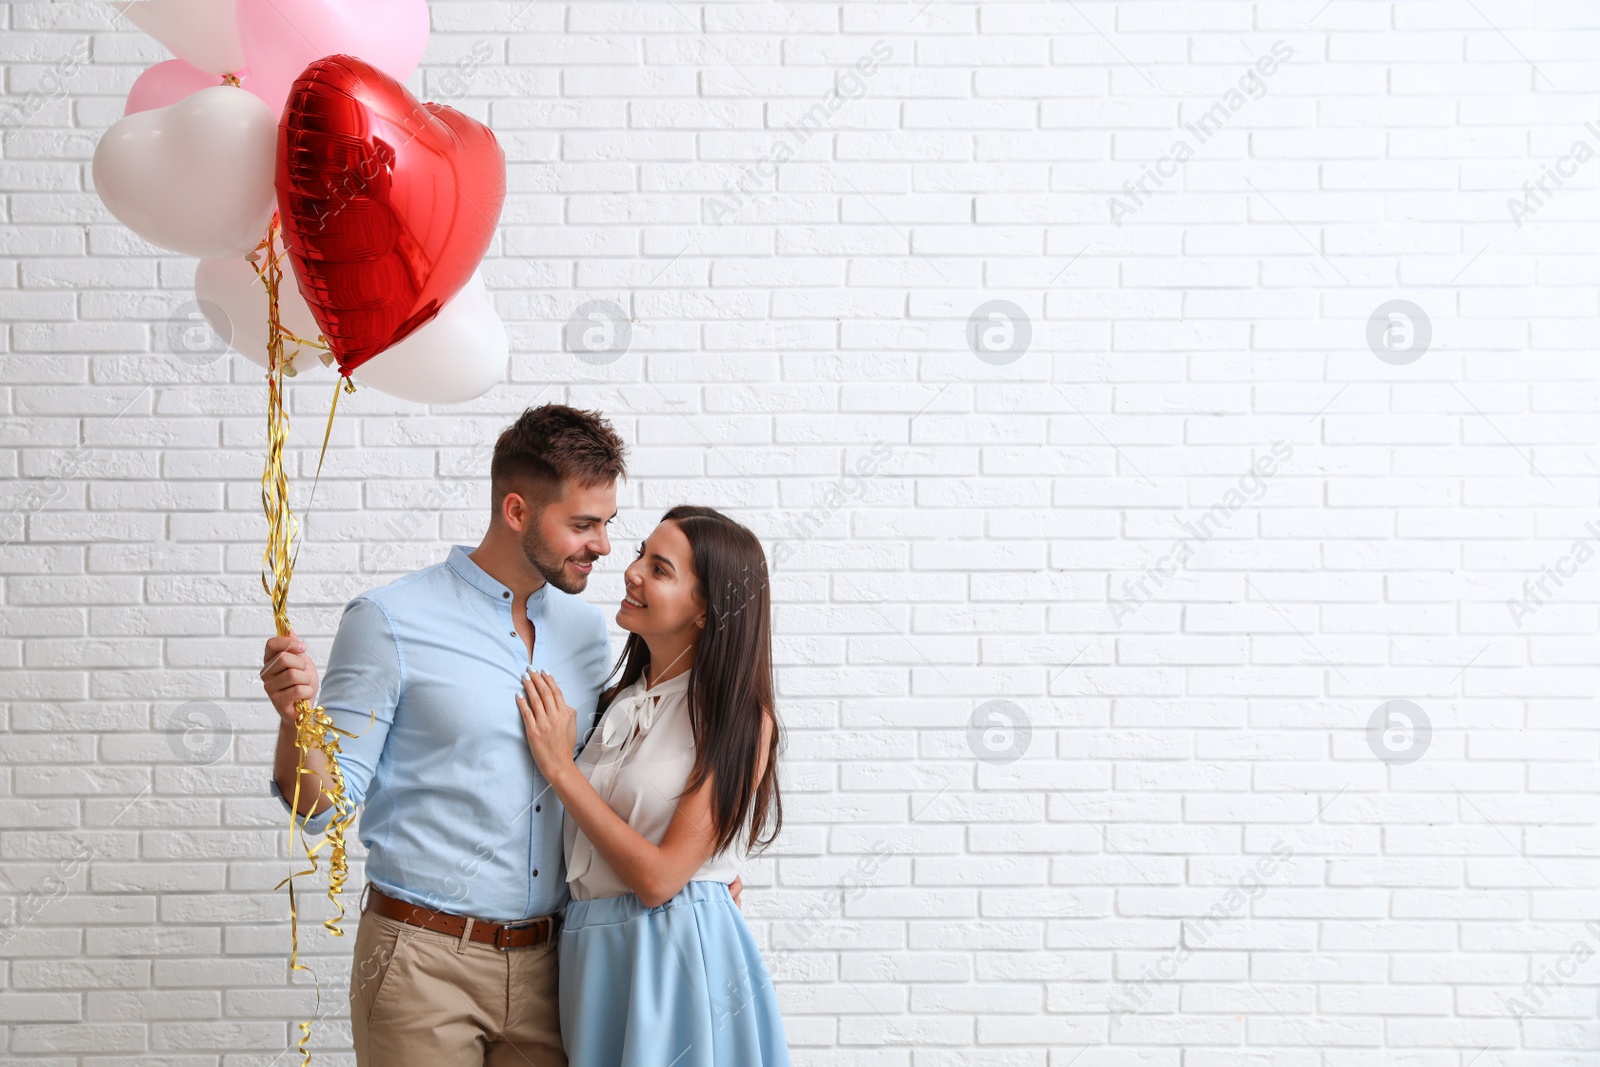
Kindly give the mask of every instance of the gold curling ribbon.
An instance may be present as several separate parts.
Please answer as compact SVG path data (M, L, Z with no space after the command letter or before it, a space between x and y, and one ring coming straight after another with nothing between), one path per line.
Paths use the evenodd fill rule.
M325 348L322 344L298 338L279 322L279 290L283 280L282 253L275 248L280 224L275 213L265 237L249 257L268 295L268 456L262 479L262 501L268 525L268 541L263 557L262 584L271 601L277 634L285 637L290 631L286 605L298 548L294 543L299 525L290 507L288 479L283 462L283 450L288 434L288 420L283 401L283 376L293 374L292 362L302 347ZM305 838L305 826L313 816L309 812L298 820L299 841L311 866L290 874L276 888L288 887L291 918L291 970L310 971L317 992L312 1019L297 1023L302 1034L297 1043L304 1067L312 1061L307 1045L320 1002L320 984L313 969L298 961L298 920L293 879L318 873L317 854L326 848L329 866L327 895L338 914L322 923L334 936L343 936L344 905L339 897L348 878L345 832L355 818L339 764L340 738L357 736L337 727L323 707L302 699L297 702L296 745L299 753L289 823L291 856L294 852L302 777L310 773L305 766L306 755L313 748L323 753L327 764L320 791L332 801L333 815L322 841L313 846ZM354 393L354 384L345 376L337 379L311 495L313 502L341 389ZM285 358L284 340L295 342L295 351Z

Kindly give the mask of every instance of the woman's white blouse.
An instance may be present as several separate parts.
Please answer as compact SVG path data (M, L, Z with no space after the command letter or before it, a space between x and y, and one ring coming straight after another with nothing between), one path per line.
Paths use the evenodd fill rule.
M677 800L687 783L694 762L694 741L687 705L689 671L685 671L647 691L643 676L616 695L576 761L580 770L610 807L644 838L659 846L675 813ZM564 817L563 834L569 888L573 899L582 900L623 895L633 891L596 849L568 812ZM690 878L731 882L738 873L728 850L713 856Z

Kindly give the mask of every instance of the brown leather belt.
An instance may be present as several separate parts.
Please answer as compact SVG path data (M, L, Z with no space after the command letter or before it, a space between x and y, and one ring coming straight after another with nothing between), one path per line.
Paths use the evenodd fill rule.
M554 914L513 923L497 923L430 909L393 898L369 882L368 887L369 901L367 907L382 916L459 938L466 932L466 939L489 945L502 950L540 946L551 940L559 926L559 916Z

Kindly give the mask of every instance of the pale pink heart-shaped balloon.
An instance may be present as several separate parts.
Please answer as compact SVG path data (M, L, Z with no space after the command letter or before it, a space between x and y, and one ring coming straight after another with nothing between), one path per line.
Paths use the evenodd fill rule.
M113 123L98 143L91 166L95 188L102 202L118 220L151 243L184 254L206 259L248 254L263 237L275 205L274 172L277 120L260 99L241 88L223 85L200 90L167 107L131 114Z
M264 286L251 263L244 257L236 256L224 259L204 259L198 265L195 277L195 297L216 336L234 350L263 368L268 368L268 300ZM279 324L296 336L315 343L320 332L311 312L287 273L279 290ZM318 366L315 350L305 351L295 361L301 368ZM285 341L285 358L295 350L295 344Z
M473 274L464 287L446 302L436 316L403 339L359 365L350 375L359 383L395 397L420 403L459 403L478 398L505 379L509 356L509 335L494 306L480 270Z
M236 0L114 0L113 6L143 31L163 44L175 55L197 68L216 75L237 71L246 65L235 10Z
M238 27L247 65L254 77L257 93L280 116L292 84L312 62L335 53L354 56L402 82L418 67L429 39L429 16L426 0L237 0Z
M125 105L125 115L169 106L199 90L222 84L220 76L203 71L180 59L174 59L153 65L141 74L130 89ZM248 72L241 69L236 73L241 87L254 92L253 81Z

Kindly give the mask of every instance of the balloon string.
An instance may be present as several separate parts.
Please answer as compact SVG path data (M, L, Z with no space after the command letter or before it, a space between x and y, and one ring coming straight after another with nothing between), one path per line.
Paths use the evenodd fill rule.
M331 364L331 348L319 337L316 341L301 337L282 324L278 303L278 291L281 284L283 251L276 246L280 244L278 219L275 213L269 225L268 235L247 257L267 292L269 301L269 349L278 338L292 342L296 348L283 359L285 374L292 377L297 375L296 360L303 348L312 348L322 353L323 362ZM269 277L266 259L271 259L276 272L274 277ZM354 386L352 382L345 391L354 392Z
M263 241L249 257L265 287L268 299L268 456L262 478L262 501L268 528L267 546L263 556L262 585L270 600L277 634L285 637L291 629L287 614L287 599L298 549L294 544L299 525L290 507L288 479L282 458L289 425L284 405L285 336L279 317L279 296L283 273L280 255L273 250L280 222L275 214ZM295 703L297 762L289 825L291 857L294 853L302 779L312 773L306 768L306 756L313 748L323 753L326 765L320 791L330 799L334 811L323 840L312 847L305 836L312 812L300 817L298 840L310 865L308 869L291 873L277 888L287 885L291 917L291 970L311 972L316 991L313 1020L320 1002L320 983L313 969L298 961L298 918L293 879L318 873L317 852L328 849L328 898L338 913L322 923L334 936L343 936L344 906L340 898L348 873L345 832L355 818L339 763L340 737L356 736L335 726L325 709L303 698ZM297 1023L301 1035L297 1043L304 1067L312 1062L308 1046L312 1020ZM317 469L318 479L327 448L339 392L337 382ZM343 379L347 391L355 391L348 379ZM264 252L261 263L256 262L255 252Z
M345 392L354 392L355 388L351 379L342 377L336 379L323 441L311 492L307 505L306 513L308 517L311 513L317 486L320 480L320 474L331 434L331 430L342 386ZM295 546L293 558L290 563L291 574L301 546L305 543L303 539Z

